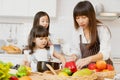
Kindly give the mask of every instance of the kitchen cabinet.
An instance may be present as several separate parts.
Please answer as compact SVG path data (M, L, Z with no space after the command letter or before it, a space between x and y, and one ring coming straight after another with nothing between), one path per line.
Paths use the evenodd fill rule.
M28 10L29 9L28 15L31 16L35 15L38 11L44 11L48 13L51 17L56 17L56 1L58 0L49 0L51 1L45 0L29 0L28 8L29 6Z
M28 0L0 0L1 3L0 8L0 16L27 16L28 14L28 6L25 4L28 3Z
M58 0L49 0L51 1L45 0L0 0L0 16L6 16L4 17L8 16L12 17L10 16L15 17L13 16L22 17L33 17L37 12L42 10L43 11L47 12L50 16L51 17L56 17L56 1Z

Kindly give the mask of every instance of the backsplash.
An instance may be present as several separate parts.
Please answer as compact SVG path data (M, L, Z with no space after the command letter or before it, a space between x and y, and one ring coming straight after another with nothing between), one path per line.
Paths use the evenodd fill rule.
M12 23L6 22L0 22L0 39L5 40L5 41L7 45L9 44L13 44L18 46L21 47L27 44L27 40L28 32L31 30L28 30L32 27L31 26L25 27L27 26L23 23L14 23L10 22Z

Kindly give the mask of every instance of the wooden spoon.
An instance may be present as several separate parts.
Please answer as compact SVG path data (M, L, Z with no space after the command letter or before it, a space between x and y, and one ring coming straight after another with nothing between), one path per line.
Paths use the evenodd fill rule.
M57 74L51 65L47 64L46 65L54 75L58 75Z

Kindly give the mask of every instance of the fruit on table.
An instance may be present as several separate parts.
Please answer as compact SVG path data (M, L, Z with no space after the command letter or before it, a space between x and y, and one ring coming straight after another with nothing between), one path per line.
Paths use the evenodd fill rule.
M69 75L73 74L72 73L72 71L68 68L64 68L63 67L62 72L65 72Z
M101 72L102 70L95 68L97 69L94 69L95 72Z
M107 64L107 70L112 71L114 70L114 68L111 64Z
M70 76L65 72L60 72L59 71L58 76Z
M72 74L74 75L71 76L83 76L90 75L94 72L92 71L87 68L82 68L84 69L79 70Z
M0 80L8 80L10 78L10 74L8 73L11 66L11 63L7 62L9 63L6 63L2 61L0 61Z
M104 70L101 71L103 72L108 72L109 70L108 69L104 69Z
M15 74L19 77L26 76L28 73L26 66L22 65L20 65L19 69L18 67L18 72Z
M30 74L31 72L31 68L27 66L25 66L27 70L27 74Z
M15 76L12 76L8 79L11 80L17 80L19 79Z
M102 69L106 69L107 65L107 64L104 60L100 60L96 62L96 65L97 69L104 70Z
M68 61L70 62L66 62L65 67L65 68L69 68L73 73L77 71L77 69L76 65L74 61Z
M91 63L88 65L88 69L92 70L96 69L96 63Z
M24 76L20 78L18 79L20 80L33 80L28 76Z

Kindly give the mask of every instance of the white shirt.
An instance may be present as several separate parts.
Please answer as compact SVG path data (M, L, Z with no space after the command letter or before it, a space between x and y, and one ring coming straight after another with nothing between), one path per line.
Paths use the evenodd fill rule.
M103 54L103 59L106 60L110 57L111 49L111 37L110 33L108 29L105 25L101 24L97 25L100 27L97 27L99 40L100 42L100 48L99 52ZM83 29L81 26L79 29L74 31L73 34L72 39L73 37L72 42L71 50L73 54L74 53L81 57L80 44L80 36L78 35L82 35L82 43L90 43L90 41L88 42L85 37L84 34Z
M29 54L30 50L26 50L24 51L25 57L26 58L28 58L24 60L27 60L30 64L31 68L33 72L36 72L37 70L37 61L48 61L48 55L49 53L51 57L53 57L54 47L52 46L51 45L48 53L48 50L44 49L39 49L35 50L35 52L31 55Z

